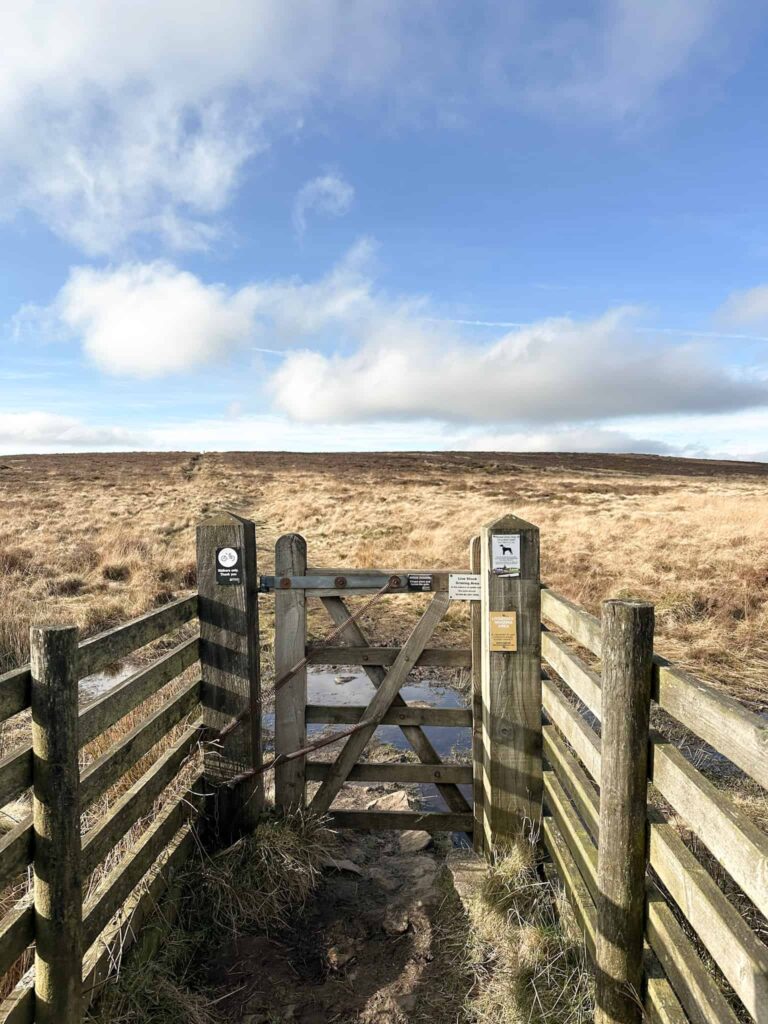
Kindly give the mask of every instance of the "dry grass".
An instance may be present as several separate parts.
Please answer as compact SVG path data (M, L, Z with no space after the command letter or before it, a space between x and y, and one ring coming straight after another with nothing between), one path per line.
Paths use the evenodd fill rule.
M460 1019L467 1024L588 1024L593 1020L594 1004L593 982L584 942L562 888L541 879L535 865L535 847L526 839L520 839L498 854L477 891L464 897L465 921L454 911L444 926L447 936L442 941L460 979L470 974L474 980L469 995L465 998Z
M225 506L257 520L262 571L271 571L274 541L282 532L301 531L308 539L311 564L393 567L460 567L466 565L468 540L482 524L512 510L542 527L543 577L559 590L595 611L603 597L631 593L654 599L658 610L659 649L762 709L768 705L765 693L768 653L768 467L634 457L423 454L317 456L260 453L193 455L163 454L17 457L0 459L0 670L25 662L30 621L72 620L90 634L179 595L194 587L194 524L205 513ZM366 626L384 641L402 634L404 619L388 610L403 607L393 599L374 610ZM455 609L442 629L446 637L463 625L462 608ZM328 629L318 612L310 622L321 635ZM269 628L270 600L264 601L265 627Z
M327 854L330 835L321 819L300 813L289 818L265 817L254 834L211 856L201 856L185 872L180 881L180 914L173 928L165 930L158 950L151 950L151 955L129 957L107 986L89 1019L95 1024L218 1024L224 1019L218 1008L226 993L208 984L210 951L237 934L272 933L285 927L290 916L299 912L321 879L320 863Z

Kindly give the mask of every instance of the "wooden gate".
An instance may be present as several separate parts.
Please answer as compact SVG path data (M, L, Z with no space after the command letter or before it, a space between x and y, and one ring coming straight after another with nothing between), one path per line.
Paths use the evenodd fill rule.
M274 577L262 577L262 590L275 591L275 680L284 681L275 694L275 751L278 758L307 747L306 730L308 724L349 725L342 747L329 762L302 757L276 765L276 805L283 808L306 806L318 813L329 813L335 827L474 832L481 792L479 773L470 765L443 763L423 727L473 727L473 709L410 707L400 692L411 670L417 667L464 668L471 673L474 702L480 704L479 601L472 599L465 648L439 648L428 645L457 591L459 574L469 587L468 570L391 570L307 568L306 542L302 536L290 533L277 541ZM333 802L345 782L384 782L434 784L445 805L445 811L371 811L334 809ZM429 597L429 603L402 647L371 646L346 599L353 596L368 596L370 606L416 592ZM307 665L361 666L375 690L367 706L320 705L307 703ZM379 725L397 725L420 763L361 763L360 758ZM329 616L329 633L343 644L307 644L307 600L317 598ZM479 729L473 730L473 763L478 761L480 737ZM473 573L478 574L479 543L471 551ZM311 782L321 783L308 802L307 786Z

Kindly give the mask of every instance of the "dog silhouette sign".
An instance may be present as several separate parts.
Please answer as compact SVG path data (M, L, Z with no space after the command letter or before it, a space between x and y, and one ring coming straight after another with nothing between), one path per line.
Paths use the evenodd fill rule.
M492 539L492 563L491 568L494 575L505 577L520 577L520 534L493 534Z

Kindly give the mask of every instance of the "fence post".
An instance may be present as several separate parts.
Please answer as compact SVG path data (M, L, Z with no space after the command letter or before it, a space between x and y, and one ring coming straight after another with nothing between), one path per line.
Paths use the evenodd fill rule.
M254 828L263 804L263 780L259 774L230 789L222 784L262 763L257 553L254 523L231 513L221 513L208 518L197 526L197 574L198 578L202 696L206 726L216 733L240 716L240 724L219 743L207 745L204 760L205 778L215 791L214 823L223 840L227 841Z
M541 608L538 528L511 514L483 528L481 542L482 629L481 634L482 661L483 801L485 848L488 854L499 841L531 829L537 833L540 824L542 795L541 670Z
M35 1021L39 1024L79 1024L82 1020L82 960L83 956L82 887L78 745L78 631L73 627L32 627L30 634L32 689L31 694L33 765L34 891L35 944Z
M616 600L602 603L602 741L596 961L597 1024L639 1024L643 1017L640 1001L642 970L645 894L647 814L647 770L654 621L654 606L642 601Z
M483 797L482 675L482 610L480 601L470 601L471 666L472 716L473 807L474 828L473 833L473 848L476 853L481 854L484 848ZM481 537L476 535L470 542L469 551L470 573L479 575L481 571Z
M304 659L306 652L306 598L304 589L282 589L276 580L275 599L275 679L278 680ZM305 712L307 689L307 667L301 667L275 695L275 755L287 754L306 746ZM277 807L284 810L303 807L305 803L306 760L302 757L277 766L275 774L275 802ZM277 578L291 576L305 576L307 567L307 547L305 539L300 534L287 534L278 539L275 551L275 574Z

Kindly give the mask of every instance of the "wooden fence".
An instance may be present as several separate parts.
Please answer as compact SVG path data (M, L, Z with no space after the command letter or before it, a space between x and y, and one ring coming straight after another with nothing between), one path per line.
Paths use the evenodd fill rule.
M768 837L726 791L714 786L653 723L676 722L768 789L768 722L653 653L653 609L643 602L607 602L600 621L539 582L539 530L511 515L487 527L470 545L470 569L481 585L481 600L471 600L467 646L449 651L425 646L447 603L448 573L398 573L397 594L411 590L409 576L428 577L432 602L403 648L372 647L342 602L346 594L375 594L382 581L374 570L308 569L304 541L294 534L278 542L275 578L257 577L254 524L227 514L208 520L198 528L198 592L83 642L68 628L34 629L31 665L0 676L0 723L31 711L31 739L0 761L0 807L32 791L32 811L0 840L0 892L28 889L0 920L0 975L19 981L0 1008L0 1023L75 1024L113 963L194 847L196 826L204 822L223 842L250 828L262 810L258 590L275 592L277 678L287 677L277 696L277 755L295 753L306 741L306 723L397 724L414 747L421 764L370 765L358 762L359 743L348 746L346 760L326 763L298 757L278 765L276 801L286 808L305 801L306 782L317 782L338 827L451 828L473 833L475 849L489 856L508 837L539 828L551 861L566 886L596 966L599 1023L636 1024L642 1017L668 1024L726 1024L748 1019L768 1024ZM342 782L374 779L435 783L447 804L446 812L379 817L333 812L332 799ZM471 710L409 708L398 695L399 685L415 664L469 668L472 679ZM306 663L361 664L377 690L368 708L306 704ZM89 705L78 708L77 682L160 640L173 645ZM443 724L472 726L472 767L440 764L421 727ZM321 647L306 642L306 598L319 597L345 642Z
M651 606L628 602L607 602L600 620L545 587L541 591L542 657L550 670L543 677L544 841L571 898L597 968L599 1021L640 1021L642 1004L650 1021L731 1024L748 1016L759 1024L768 1023L768 949L764 940L768 910L768 837L728 793L708 780L667 737L649 726L649 717L665 713L765 788L768 784L768 723L727 696L652 653ZM697 856L682 835L694 835L704 853ZM601 660L602 672L588 662L589 654ZM582 658L565 637L589 653ZM737 904L725 892L743 894ZM751 908L748 921L739 909Z

